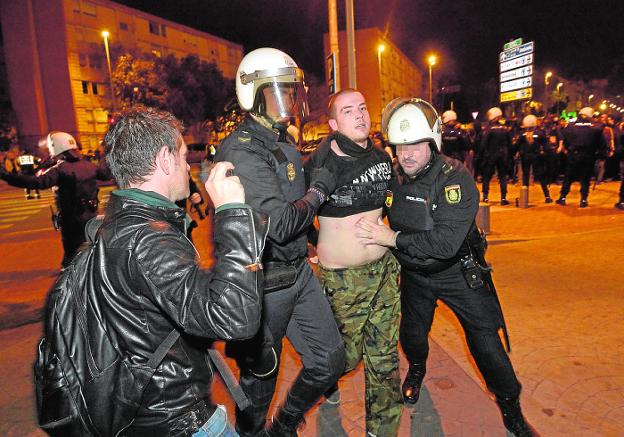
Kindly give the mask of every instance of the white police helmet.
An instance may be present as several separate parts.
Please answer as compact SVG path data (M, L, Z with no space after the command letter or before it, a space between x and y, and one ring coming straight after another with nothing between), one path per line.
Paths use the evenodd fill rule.
M426 101L416 98L396 98L387 105L382 114L382 130L390 143L395 145L412 144L427 141L432 145L432 150L439 152L441 148L441 122L436 110Z
M303 118L309 114L306 91L304 85L304 74L291 57L282 51L272 48L259 48L247 54L240 63L236 76L236 93L240 108L261 119L266 119L271 124L283 118ZM267 113L267 107L271 108L272 115Z
M537 118L535 115L529 114L530 115L525 116L522 121L522 127L527 128L533 128L537 126Z
M593 108L589 107L583 107L579 112L579 116L583 116L587 118L592 118L594 112Z
M492 121L498 117L502 117L502 110L498 107L491 107L487 112L486 116L488 121Z
M446 110L442 115L442 123L445 124L451 121L455 121L457 120L457 116L456 112L451 110Z
M77 144L73 136L65 132L53 131L48 134L46 142L49 152L51 157L54 157L68 150L73 149L77 149Z

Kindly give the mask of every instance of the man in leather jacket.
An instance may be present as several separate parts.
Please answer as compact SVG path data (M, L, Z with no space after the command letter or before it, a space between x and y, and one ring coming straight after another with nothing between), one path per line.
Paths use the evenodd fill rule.
M523 417L519 404L520 386L498 334L499 328L503 325L502 313L489 276L485 276L479 266L486 270L483 255L484 248L472 243L472 235L476 228L474 223L479 203L479 193L472 177L460 162L440 154L441 135L440 122L434 107L419 99L399 99L384 111L384 129L390 142L397 145L397 154L401 170L396 180L391 183L391 191L386 202L390 227L369 221L359 221L359 235L363 242L370 244L381 244L391 248L401 264L401 291L402 319L400 329L400 340L410 365L403 387L403 393L407 403L416 404L425 373L428 353L428 334L432 323L437 300L443 300L457 316L465 332L469 349L489 389L496 397L506 428L516 436L533 437L534 431Z
M99 305L109 333L135 364L144 364L163 339L175 328L181 334L158 367L142 398L142 403L131 426L124 434L128 436L180 436L235 435L223 406L213 405L210 388L213 371L206 351L214 339L243 339L253 337L259 329L262 304L262 281L260 260L267 231L267 219L246 205L244 189L236 177L227 177L226 172L234 167L229 163L222 163L215 167L206 183L206 188L216 207L214 239L217 262L212 272L199 268L197 251L185 235L189 220L184 210L173 203L188 196L189 167L186 161L186 148L176 119L170 114L149 109L135 109L122 114L110 128L105 138L108 162L120 188L113 192L95 239L94 259L91 283L98 287ZM211 429L224 430L222 434L210 433Z
M240 178L251 206L269 215L270 223L267 245L263 259L265 278L263 317L264 328L254 341L228 345L228 352L236 358L241 369L240 384L252 403L251 407L237 413L236 427L241 436L255 436L265 433L271 436L296 436L296 429L303 421L304 415L339 377L344 369L344 347L328 302L307 261L307 234L319 206L333 190L335 179L326 168L312 168L311 187L307 191L300 154L286 131L292 121L304 115L307 105L302 72L287 54L273 48L261 48L248 53L241 62L236 77L236 92L241 109L250 113L235 131L222 142L217 151L214 162L229 161L235 165L234 173ZM288 392L283 404L268 429L264 431L267 413L275 390L283 336L288 338L301 358L303 368Z
M61 235L64 252L62 267L66 267L69 263L82 243L86 241L85 232L85 226L88 221L97 215L98 197L97 179L104 180L110 179L110 175L99 169L92 163L82 158L75 139L69 133L53 131L47 137L47 145L50 155L50 159L43 163L34 175L27 175L0 173L0 177L12 186L35 189L44 189L57 186L56 202L60 215L60 223Z

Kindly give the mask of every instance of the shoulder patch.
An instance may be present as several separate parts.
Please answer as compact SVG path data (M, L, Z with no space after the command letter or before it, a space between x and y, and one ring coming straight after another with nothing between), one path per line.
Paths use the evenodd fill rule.
M456 204L460 203L461 199L461 187L458 183L453 185L449 185L444 187L445 193L445 198L448 204Z
M238 136L238 141L242 143L249 143L251 141L251 137L243 136Z
M452 164L445 162L442 166L442 172L446 175L447 175L452 172L454 168Z

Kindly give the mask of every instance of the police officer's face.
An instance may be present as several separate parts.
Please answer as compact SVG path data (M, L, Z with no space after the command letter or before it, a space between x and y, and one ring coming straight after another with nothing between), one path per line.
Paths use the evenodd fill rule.
M432 151L428 142L420 142L415 144L401 145L397 145L397 158L404 172L409 176L415 176L430 160Z
M329 119L329 124L332 129L341 133L360 145L364 145L367 141L371 125L370 117L365 100L362 94L358 92L349 92L344 94L339 95L334 102L334 108L335 118Z
M262 90L265 98L267 115L272 119L277 122L285 123L289 121L289 117L283 117L282 114L287 110L292 113L292 109L295 103L295 99L294 90L289 87L282 87L278 88L272 87L267 87Z

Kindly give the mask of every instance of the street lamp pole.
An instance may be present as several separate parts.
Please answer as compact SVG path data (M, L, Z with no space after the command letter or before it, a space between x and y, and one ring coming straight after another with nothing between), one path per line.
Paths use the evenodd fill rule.
M111 102L113 112L116 112L116 108L114 90L113 86L112 73L111 62L108 42L109 32L103 30L101 34L104 40L105 52L106 52L107 64L109 79L110 90Z
M544 97L544 101L546 108L546 113L548 113L548 103L550 99L549 100L548 89L549 81L553 74L550 70L545 74L544 79L545 86Z
M432 91L432 69L433 65L435 65L437 61L437 59L435 55L431 55L428 57L429 73L429 102L432 106L433 104Z
M385 49L385 45L383 43L379 43L378 48L377 46L378 68L379 85L380 99L380 108L381 112L383 112L384 106L383 96L382 75L382 68L381 64L382 60L382 53Z

